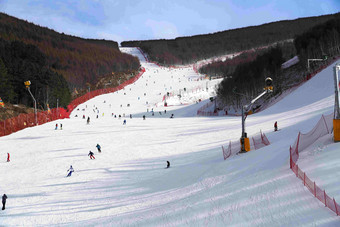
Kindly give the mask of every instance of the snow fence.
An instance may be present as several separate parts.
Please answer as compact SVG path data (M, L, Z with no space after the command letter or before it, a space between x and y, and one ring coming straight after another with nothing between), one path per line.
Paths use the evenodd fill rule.
M34 113L26 114L21 114L15 117L0 122L0 137L5 136L23 129L28 127L32 127L36 125L40 125L48 122L60 119L69 118L70 113L80 104L83 103L96 96L113 92L117 91L124 88L124 87L133 83L139 79L145 71L145 70L142 66L140 72L134 77L126 81L117 87L101 89L92 91L74 100L68 105L68 109L60 108L54 108L49 111L45 111L37 112L37 122L36 122Z
M299 152L305 149L312 144L319 138L328 134L331 134L333 130L333 122L332 124L333 117L333 113L325 116L323 114L322 117L311 131L305 134L299 133L297 138L293 146L290 146L290 167L297 177L303 181L303 183L313 195L321 201L327 207L333 211L338 215L340 214L340 206L336 203L335 199L328 196L326 192L316 185L315 180L314 182L299 168L297 163L299 156Z
M270 144L270 143L265 134L260 131L260 133L259 133L254 136L249 138L250 144L250 149L252 150L256 150L261 148ZM226 150L222 144L222 149L224 160L225 160L231 156L232 155L234 155L240 152L241 150L241 146L240 141L234 141L232 142L230 141L227 149Z

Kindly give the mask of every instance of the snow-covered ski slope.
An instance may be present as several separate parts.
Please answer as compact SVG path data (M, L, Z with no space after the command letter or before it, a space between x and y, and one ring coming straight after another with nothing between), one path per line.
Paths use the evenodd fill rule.
M207 98L212 94L203 92L190 95L194 104L162 106L161 97L168 91L194 87L200 84L206 86L206 81L188 81L199 77L190 69L164 69L145 62L135 48L124 48L121 50L139 56L146 71L141 79L117 93L99 96L81 105L72 113L70 118L23 130L0 139L0 194L6 193L8 197L5 211L0 211L0 226L199 226L340 226L340 219L313 196L289 168L289 146L294 143L299 131L306 132L312 129L321 116L332 112L334 99L333 91L332 66L327 68L280 101L261 113L248 116L246 123L246 130L249 136L263 130L272 144L261 149L232 157L224 161L221 150L221 145L240 138L242 120L238 117L195 117L196 110L205 102L195 104L196 97ZM340 185L331 182L339 178L340 161L339 144L321 145L322 141L301 155L302 160L308 160L301 168L331 196L340 202ZM70 164L75 170L71 177L65 178ZM274 121L278 121L280 131L272 133ZM95 153L95 160L90 160L87 155L90 149ZM92 122L88 125L81 115L90 116ZM63 130L54 130L56 123L63 123ZM102 146L102 152L98 153L95 147L98 142ZM11 162L6 162L6 152L11 153ZM167 160L171 161L171 168L165 169ZM123 119L127 119L127 124L123 126ZM126 117L117 118L119 114ZM154 115L150 112L153 107ZM174 118L169 118L172 113Z

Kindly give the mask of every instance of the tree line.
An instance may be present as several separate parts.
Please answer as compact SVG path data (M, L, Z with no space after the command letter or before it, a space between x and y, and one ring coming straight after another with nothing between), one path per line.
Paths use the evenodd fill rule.
M210 63L199 68L199 72L202 74L206 74L209 76L223 77L227 77L234 72L237 66L244 63L254 61L258 55L265 53L269 47L265 47L267 48L252 49L248 51L244 51L239 55L234 56L223 61L221 60ZM289 42L283 42L276 45L280 47L282 51L282 56L284 60L288 60L296 55L295 47L293 42L287 41Z
M112 73L138 70L140 66L139 58L120 52L117 42L104 40L84 39L59 33L47 28L38 26L23 20L18 19L2 13L0 13L0 38L11 42L18 41L36 46L46 57L46 64L53 71L64 76L71 89L76 88L84 88L87 83L94 84L102 77L106 75L112 75Z
M33 101L29 93L25 87L24 82L29 80L31 83L30 89L37 102L37 108L47 109L46 104L50 104L50 107L56 107L58 98L59 106L66 107L70 101L71 97L67 82L62 75L52 70L48 65L48 57L40 51L35 45L29 45L19 41L10 42L0 38L0 96L4 102L19 103L32 106Z
M329 58L336 56L340 54L340 18L336 18L338 19L333 19L326 22L317 26L313 27L301 35L296 37L294 41L295 47L299 56L300 62L305 69L307 66L307 59L323 59L326 55ZM311 62L310 68L312 69L316 67L321 63L319 62Z
M283 57L282 50L280 46L275 47L271 48L264 53L256 57L255 60L237 65L234 71L223 79L223 80L219 85L217 92L218 96L223 102L223 103L240 107L242 100L246 99L249 101L250 97L255 97L261 92L262 92L265 85L264 82L266 77L270 77L273 79L276 92L279 86L277 82L280 74L280 68L283 61Z
M121 43L122 46L131 47L140 47L148 56L152 60L164 65L184 64L193 63L198 60L206 59L215 56L223 55L251 49L253 48L270 45L276 42L292 39L312 27L325 22L333 18L340 18L340 13L336 14L327 15L316 17L301 18L294 20L288 20L276 22L255 26L224 31L211 34L191 36L189 37L180 37L175 39L167 40L163 39L159 40L135 41L126 41Z
M340 18L335 18L313 27L301 34L295 37L293 45L285 43L270 49L261 55L257 54L256 58L252 59L247 52L248 58L244 58L243 62L239 59L230 60L223 62L215 62L199 70L209 72L214 71L225 77L218 88L218 97L226 104L240 107L245 99L249 100L261 92L264 86L264 81L267 76L272 77L274 82L274 94L281 93L284 89L289 88L290 81L286 81L287 77L292 77L291 69L281 70L281 64L290 58L296 53L299 57L299 65L293 69L294 80L299 81L305 78L307 65L307 59L324 59L324 61L318 62L311 64L310 70L312 71L321 64L325 64L340 54ZM239 93L245 95L240 97ZM328 55L328 59L323 57Z

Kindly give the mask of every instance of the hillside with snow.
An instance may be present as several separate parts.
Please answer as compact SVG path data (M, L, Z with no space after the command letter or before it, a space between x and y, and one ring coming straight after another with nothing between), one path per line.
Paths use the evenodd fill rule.
M123 52L138 56L146 71L138 81L117 92L96 97L77 107L69 118L30 128L0 138L0 194L8 194L6 209L0 212L0 226L232 226L340 226L340 218L314 197L289 168L289 146L293 144L299 131L304 132L310 131L323 114L332 114L334 101L333 64L302 85L284 98L260 113L248 116L246 123L246 131L250 137L262 130L267 136L271 144L261 149L223 159L221 146L239 139L241 134L241 118L233 116L215 117L196 117L196 111L215 95L214 87L218 81L210 81L203 79L190 68L168 69L147 62L136 48L121 48ZM336 200L340 202L340 187L339 180L340 166L339 145L332 142L331 135L326 135L300 154L301 168ZM71 177L65 177L71 164L75 171ZM273 133L273 123L278 120L279 131ZM90 150L94 152L95 159L91 160L88 156ZM6 162L7 152L11 153L11 162ZM97 152L96 144L101 144L102 152ZM166 169L166 160L171 162L171 167ZM90 124L85 122L90 116Z

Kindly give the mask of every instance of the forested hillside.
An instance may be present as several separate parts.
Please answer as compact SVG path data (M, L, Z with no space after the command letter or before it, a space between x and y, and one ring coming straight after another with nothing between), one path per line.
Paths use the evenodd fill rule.
M274 95L279 94L284 90L301 81L308 78L307 59L321 59L321 61L311 62L310 66L309 73L332 60L340 55L340 18L335 18L313 27L296 37L294 41L294 45L299 59L299 64L289 69L282 69L281 64L288 59L284 57L284 53L289 49L286 45L279 45L266 51L267 52L257 55L253 60L254 54L244 53L248 58L241 58L242 55L237 58L228 60L224 62L216 62L201 69L203 71L210 71L210 74L214 70L221 74L225 77L218 89L218 94L221 100L228 105L237 105L239 108L240 99L244 99L244 96L240 98L239 93L243 94L250 98L261 92L264 85L264 79L269 76L273 78L274 82ZM234 62L241 63L235 66ZM243 62L239 59L243 59Z
M210 57L237 52L249 49L272 44L276 42L292 39L296 36L301 34L312 27L325 22L333 18L340 17L340 13L327 15L316 17L302 18L294 20L289 20L270 23L257 26L235 29L204 35L200 35L189 37L181 37L170 40L127 41L121 43L122 46L131 47L131 46L140 47L143 51L147 53L150 59L165 65L194 63L197 60L205 59Z
M307 67L307 59L319 59L325 56L331 57L336 56L340 54L340 18L336 19L330 20L325 23L321 24L310 29L296 38L294 41L295 47L303 66ZM321 63L315 62L310 64L311 69L316 67Z
M117 72L121 72L138 70L140 64L137 58L120 52L118 48L118 43L113 41L85 39L58 33L50 29L38 26L28 22L0 13L0 38L9 42L18 41L36 46L46 57L47 66L53 71L65 77L71 89L75 87L80 88L84 87L86 83L95 84L100 77Z
M71 97L67 82L62 75L52 70L48 65L48 59L36 46L17 41L10 42L0 38L0 96L3 100L5 102L21 104L32 106L33 102L31 97L25 87L24 82L29 80L31 83L31 91L37 101L38 108L46 109L46 104L50 104L52 107L56 107L57 98L59 102L59 106L67 106L70 101Z

